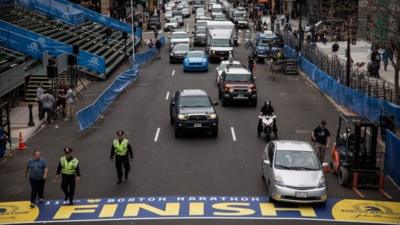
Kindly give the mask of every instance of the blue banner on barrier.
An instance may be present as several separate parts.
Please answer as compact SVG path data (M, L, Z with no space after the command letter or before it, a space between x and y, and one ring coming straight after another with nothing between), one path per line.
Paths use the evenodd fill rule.
M97 121L100 116L104 111L121 92L135 79L139 71L139 65L143 65L151 60L156 56L157 52L155 48L152 48L144 52L135 55L135 63L133 67L119 75L95 101L95 102L82 109L76 113L76 115L79 126L80 132L91 126ZM165 37L161 35L160 40L163 47L165 44Z
M400 168L399 160L400 158L400 138L398 137L390 131L386 129L386 136L385 143L386 147L385 154L385 159L384 170L385 174L389 175L397 184L398 185L400 185L400 172L399 174Z
M104 111L123 90L135 79L139 71L138 65L134 65L132 68L126 71L119 75L95 101L94 103L86 107L79 111L76 115L80 130L81 131L93 125Z
M2 32L1 37L2 43L7 43L9 48L13 49L22 53L29 55L41 60L43 52L47 51L51 55L56 57L64 53L72 54L72 47L66 44L35 33L19 27L13 25L3 21L0 21L0 29L7 31L7 33ZM86 68L89 70L100 74L100 77L104 77L105 71L105 62L104 58L84 51L80 51L77 57L78 59L78 65ZM16 40L22 41L18 43Z

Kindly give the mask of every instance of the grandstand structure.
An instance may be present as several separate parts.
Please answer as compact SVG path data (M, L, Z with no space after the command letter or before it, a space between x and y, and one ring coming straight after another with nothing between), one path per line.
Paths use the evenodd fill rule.
M52 0L53 4L48 5L47 11L40 7L34 6L33 8L23 4L18 4L18 1L4 0L7 4L0 3L0 25L6 25L1 28L0 45L7 48L1 48L0 57L0 103L5 101L12 102L16 100L10 96L20 95L23 91L25 100L30 101L35 101L35 92L40 83L49 88L54 86L54 79L49 79L46 68L50 60L58 62L61 54L62 49L70 49L64 55L76 55L75 66L69 64L63 67L63 71L58 71L57 82L63 80L69 81L73 70L80 76L89 76L103 79L107 79L117 67L132 55L132 49L141 42L137 38L134 44L130 36L131 29L129 24L123 24L84 8L78 5L72 4L73 12L79 12L84 19L76 23L72 23L65 19L71 10L71 3L64 0ZM60 50L53 46L53 50L47 51L43 50L47 54L32 54L24 49L32 47L39 47L44 38L46 43L60 43ZM4 75L10 66L15 67L20 64L24 72L19 71L18 83L13 80L17 79ZM29 45L16 46L17 38L12 45L12 35L33 42ZM102 70L94 70L90 66L99 62L100 58L102 63ZM13 28L7 31L6 27L13 27L20 32L14 32ZM72 53L77 48L79 53ZM4 40L6 35L10 40ZM60 9L65 11L60 13ZM68 64L66 59L64 64Z

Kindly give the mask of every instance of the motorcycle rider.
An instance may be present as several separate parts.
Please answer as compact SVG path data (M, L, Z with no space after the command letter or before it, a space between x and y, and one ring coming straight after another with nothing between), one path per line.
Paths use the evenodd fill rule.
M266 100L260 111L260 115L263 116L272 116L274 113L274 109L272 105L270 100ZM274 118L273 128L273 132L275 136L276 138L277 136L277 128L276 121ZM262 130L262 121L263 120L259 119L258 126L258 134L260 134Z

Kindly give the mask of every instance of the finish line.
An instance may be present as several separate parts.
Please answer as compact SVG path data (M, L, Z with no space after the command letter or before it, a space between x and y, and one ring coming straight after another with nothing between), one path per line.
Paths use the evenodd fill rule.
M218 219L263 220L303 220L362 223L395 224L400 224L400 202L392 202L349 199L329 199L324 205L305 205L270 203L267 197L262 196L161 196L149 197L124 197L118 198L84 199L76 200L74 206L66 205L60 200L47 201L35 208L30 210L30 201L6 202L0 202L0 224L21 223L43 223L66 222L111 221L120 220L143 220Z

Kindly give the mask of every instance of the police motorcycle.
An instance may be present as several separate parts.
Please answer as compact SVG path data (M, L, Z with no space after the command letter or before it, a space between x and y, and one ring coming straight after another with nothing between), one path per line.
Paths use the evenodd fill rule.
M261 121L261 131L259 128L257 131L258 137L260 137L261 133L264 133L266 137L266 140L269 142L271 138L271 133L272 135L273 131L274 122L277 117L277 115L273 114L271 115L259 115L258 117Z

